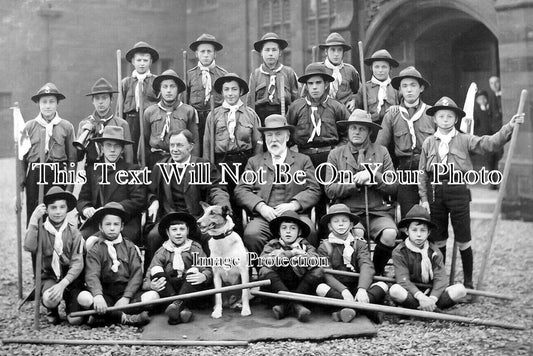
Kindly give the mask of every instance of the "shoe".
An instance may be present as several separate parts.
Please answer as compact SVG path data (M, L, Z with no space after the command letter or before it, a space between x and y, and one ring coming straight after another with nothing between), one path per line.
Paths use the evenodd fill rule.
M337 322L341 322L342 320L340 314L340 312L338 311L331 313L333 321Z
M293 306L293 310L295 315L300 322L308 322L310 318L311 312L309 309L298 303L294 303Z
M356 315L356 311L353 309L348 308L344 308L338 313L340 314L340 318L342 322L347 323L351 322L355 317Z
M122 320L122 324L126 325L139 326L143 326L149 323L150 322L150 318L147 311L140 312L142 313L132 315L123 313Z
M190 322L193 318L193 314L191 310L188 308L184 307L183 310L180 311L179 315L182 323L186 323Z
M274 317L278 320L282 319L286 316L287 308L285 304L280 304L282 305L276 305L272 307L272 310L274 314Z
M48 322L49 323L55 325L61 324L60 323L61 321L57 307L52 309L47 309L46 318Z
M181 321L180 313L183 309L183 303L181 300L177 300L169 305L168 306L165 311L165 313L168 317L168 324L171 325L176 325L182 322Z
M383 312L373 311L365 311L364 314L366 316L374 323L376 324L380 324L382 323L384 318L384 314Z

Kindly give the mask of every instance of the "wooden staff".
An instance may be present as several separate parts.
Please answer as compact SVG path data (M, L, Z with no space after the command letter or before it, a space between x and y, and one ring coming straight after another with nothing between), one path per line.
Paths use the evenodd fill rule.
M454 241L452 249L452 257L450 271L449 283L450 285L454 284L455 280L456 269L457 251L458 250L457 243L455 240L455 236L454 239Z
M215 130L216 132L215 123L215 114L214 109L215 111L214 91L212 89L211 93L210 102L210 114L212 122L211 122L209 135L210 133L210 140L211 142L209 155L210 159L210 161L213 165L215 162Z
M285 100L285 79L283 73L280 72L280 82L279 80L280 86L280 99L281 111L281 115L284 116L286 115Z
M95 339L91 340L50 339L39 339L17 338L11 338L9 339L2 339L2 343L7 344L31 344L54 345L58 344L71 345L106 345L143 346L223 346L227 347L236 346L249 346L247 341L224 341L184 340L117 340L109 339L99 340Z
M499 299L510 300L514 300L514 297L500 294L491 292L472 289L466 289L467 294L488 297ZM331 269L323 269L324 272L329 274L357 278L359 278L360 274L355 272L351 272ZM390 283L396 283L396 280L393 278L378 276L374 276L372 280L385 282ZM417 286L424 289L433 287L429 284L423 283L413 283Z
M23 289L22 256L22 220L21 222L22 206L21 197L22 191L20 182L23 180L21 162L19 159L19 132L14 132L15 163L15 174L16 178L15 182L16 186L16 197L15 208L16 218L17 240L17 263L18 285L18 291L19 299L23 299ZM13 107L14 125L14 130L18 129L17 125L18 121L15 117L15 110L20 110L18 102L15 102Z
M501 209L502 203L510 173L511 167L511 163L517 141L519 125L515 123L507 156L505 162L503 176L492 218L490 222L489 239L484 252L480 273L478 278L477 287L478 289L482 289L484 281L484 276L491 250L497 223ZM524 88L521 93L517 114L522 114L524 111L524 107L526 102L528 91Z
M139 109L139 114L140 134L138 150L137 154L139 162L141 165L141 167L146 167L145 141L144 136L144 83L140 81Z
M249 105L254 111L255 109L255 96L256 94L255 89L256 89L255 85L255 80L253 81L250 80L250 86L248 94L246 94L250 96L250 105ZM252 49L250 53L251 74L252 77L255 70L255 50ZM248 96L246 99L248 100Z
M413 309L402 308L368 303L354 302L331 298L321 297L289 292L285 292L273 293L257 291L250 291L252 295L295 301L312 303L324 305L335 306L343 308L349 308L367 311L382 312L390 314L404 315L428 319L459 322L471 324L500 327L510 329L524 330L526 326L522 324L517 324L505 323L498 320L480 319L442 313L430 312Z
M211 289L195 292L179 295L162 298L156 300L144 302L137 302L122 306L114 306L107 308L107 312L116 311L121 311L145 307L160 304L169 303L178 300L188 299L232 291L252 288L257 287L266 286L271 284L270 280L262 280L259 281L234 285L215 289ZM96 310L87 310L85 311L80 311L69 314L70 317L77 317L97 314Z
M43 218L41 217L38 221L37 248L35 267L35 287L34 310L34 330L40 330L40 315L41 293L41 287L42 281L41 277L42 261L42 243L45 232L43 225ZM40 162L41 164L45 162L45 150L46 130L43 130L40 143ZM42 204L44 200L44 184L39 184L38 203ZM40 169L45 169L42 165Z
M316 46L312 46L312 60L313 62L317 62L319 61L318 46L314 45Z
M187 51L185 49L182 53L183 69L183 76L185 84L188 85L187 75L188 55ZM189 104L189 100L187 91L187 87L183 95L183 101L185 104Z
M121 117L122 119L123 113L123 99L122 78L122 60L121 51L119 48L116 53L117 75L117 88L118 92L117 99L117 114L116 112L117 117Z

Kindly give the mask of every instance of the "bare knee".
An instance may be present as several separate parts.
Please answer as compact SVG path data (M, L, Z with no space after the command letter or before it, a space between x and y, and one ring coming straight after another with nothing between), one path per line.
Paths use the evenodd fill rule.
M380 241L383 245L390 247L394 247L397 234L396 230L392 229L384 229L381 234Z

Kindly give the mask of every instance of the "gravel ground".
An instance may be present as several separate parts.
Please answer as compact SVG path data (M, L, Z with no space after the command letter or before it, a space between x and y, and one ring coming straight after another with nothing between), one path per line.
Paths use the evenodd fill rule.
M510 301L482 298L476 304L463 304L455 307L448 312L466 316L499 320L503 322L526 324L527 329L523 331L452 323L415 320L400 320L396 317L386 316L384 323L378 326L378 336L373 338L342 339L319 342L276 342L254 343L246 347L231 348L215 347L159 347L32 345L0 344L0 355L214 355L231 353L244 355L392 355L533 355L533 299L529 289L533 282L533 245L531 239L533 224L515 221L500 221L498 225L488 270L485 279L486 290L514 295L516 300ZM14 205L13 174L0 177L0 185L3 189L0 195L0 256L2 271L0 275L0 338L24 337L42 339L116 339L135 340L140 338L142 330L134 327L115 326L91 329L86 326L72 327L65 322L57 326L49 325L41 313L41 331L33 331L33 303L28 303L18 312L16 253L16 234L13 209ZM488 222L473 222L474 247L476 268L475 273L476 279L487 237ZM32 288L29 255L24 253L24 290L27 294ZM0 168L5 172L13 172L13 160L0 160ZM459 282L461 278L460 262L458 263Z

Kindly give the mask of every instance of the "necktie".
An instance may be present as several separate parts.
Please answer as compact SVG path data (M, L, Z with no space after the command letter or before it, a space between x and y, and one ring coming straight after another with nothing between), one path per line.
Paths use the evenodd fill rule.
M54 243L52 259L52 268L57 279L59 280L61 276L60 261L60 257L63 252L63 247L62 234L68 225L67 219L65 219L58 231L50 222L48 218L47 218L43 226L44 226L45 230L54 235Z

